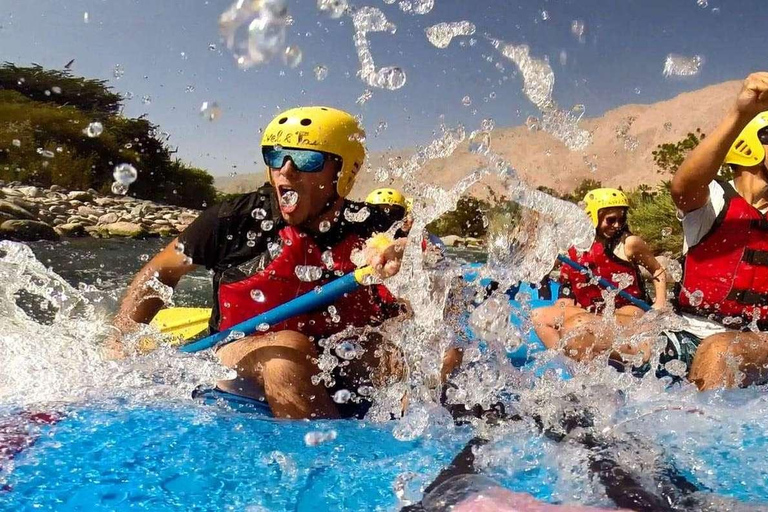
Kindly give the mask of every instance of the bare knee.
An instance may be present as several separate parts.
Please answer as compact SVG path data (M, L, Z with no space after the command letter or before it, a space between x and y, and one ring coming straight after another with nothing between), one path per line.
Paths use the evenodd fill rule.
M303 334L293 331L281 331L258 336L247 337L222 347L217 353L222 364L240 371L246 363L251 364L258 362L262 364L281 359L298 360L307 360L318 355L314 344Z

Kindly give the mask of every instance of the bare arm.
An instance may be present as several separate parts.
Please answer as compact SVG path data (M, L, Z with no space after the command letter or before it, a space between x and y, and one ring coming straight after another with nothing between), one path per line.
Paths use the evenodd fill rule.
M708 186L715 178L731 146L742 130L757 114L768 109L768 72L752 73L745 81L743 87L735 103L715 130L708 136L690 153L674 175L671 184L671 195L678 209L685 213L698 209L705 205L709 198Z
M175 239L143 267L136 276L129 287L113 323L121 332L128 332L132 330L135 323L149 323L163 305L163 301L156 297L151 297L154 293L146 284L155 277L164 285L175 288L181 277L196 268L183 253L177 250L178 239Z
M625 242L625 252L628 258L633 262L647 269L653 277L653 282L655 293L655 300L653 306L656 309L664 309L666 306L667 282L665 270L653 254L649 246L639 236L628 236Z

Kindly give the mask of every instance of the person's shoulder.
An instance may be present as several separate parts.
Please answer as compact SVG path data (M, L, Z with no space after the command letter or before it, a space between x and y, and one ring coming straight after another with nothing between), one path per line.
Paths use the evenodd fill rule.
M253 214L254 210L260 209L265 211L258 216L263 215L263 219L272 217L274 190L270 184L266 183L255 191L234 196L226 199L219 204L218 215L221 218L245 216Z
M623 239L625 251L627 254L627 256L632 256L631 255L647 248L647 244L645 242L639 235L629 234Z

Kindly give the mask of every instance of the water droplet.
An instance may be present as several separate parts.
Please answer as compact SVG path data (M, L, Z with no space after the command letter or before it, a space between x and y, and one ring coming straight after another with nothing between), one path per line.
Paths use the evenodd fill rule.
M90 20L89 15L89 14L87 11L83 13L83 19L84 23L88 24Z
M323 274L322 268L316 266L308 265L297 265L294 270L296 276L303 282L311 282L316 281L322 278Z
M85 128L84 132L88 137L93 138L99 137L103 132L103 126L101 122L95 121L97 122L92 122Z
M271 259L275 259L280 253L282 249L280 243L270 242L267 246L268 252Z
M329 221L325 220L321 221L318 227L319 231L323 233L325 233L329 231L331 227L331 223Z
M13 139L12 141L12 145L16 147L21 147L21 141L18 139Z
M697 0L697 5L702 8L707 8L708 6L708 0Z
M695 290L694 292L690 293L689 298L690 305L694 307L698 307L703 302L704 296L703 291L699 290Z
M358 210L354 210L350 208L345 208L343 214L345 219L350 222L364 222L370 215L370 211L367 207L363 207Z
M666 131L670 131L671 130L673 125L672 124L671 122L665 122L664 124L664 128Z
M211 51L216 51L217 47L216 44L212 43L211 42L208 46L208 49Z
M662 238L666 238L672 235L673 231L674 230L670 227L663 227L661 230L661 234Z
M328 75L328 69L326 66L322 65L317 65L314 69L314 73L316 78L318 81L322 81L326 79Z
M401 68L394 66L387 66L387 67L380 68L376 74L376 80L375 82L379 87L390 90L396 90L404 86L406 82L406 73Z
M348 3L347 0L317 0L317 7L320 11L325 12L333 19L339 18L344 14L348 7Z
M470 135L469 144L469 151L476 154L487 155L490 149L491 139L490 134L486 131L475 131Z
M265 296L263 292L261 290L257 289L252 289L250 293L250 296L252 300L256 302L261 303L265 301Z
M474 34L476 29L475 25L468 21L459 21L461 22L440 23L429 27L425 30L427 38L431 44L438 48L447 48L454 37L459 36L468 36Z
M333 254L331 250L327 250L323 252L321 256L321 260L327 269L332 270L333 270L334 266L334 261Z
M113 77L118 80L124 76L125 72L124 68L119 64L116 64L113 70Z
M301 49L297 46L293 45L286 48L283 54L283 59L286 65L292 68L295 68L301 63L303 56Z
M373 94L371 90L370 89L366 89L356 100L356 104L360 105L361 106L363 105L372 98Z
M192 92L195 90L195 86L193 85L187 85L185 88L185 92L188 93Z
M252 217L257 220L262 220L266 218L267 213L264 209L260 208L255 208L251 213Z
M267 323L261 323L257 326L257 330L260 332L265 332L269 330L270 328L269 324Z
M41 148L38 148L36 152L45 158L54 158L55 154L51 151L49 150L45 150Z
M181 254L183 254L185 249L185 245L181 242L177 242L175 245L174 249L176 253Z
M462 98L462 105L466 106L470 106L472 103L470 96L467 95Z
M113 171L113 177L115 181L124 185L127 186L133 183L137 180L138 172L134 166L128 163L123 163L116 166Z
M579 41L583 41L583 37L585 30L585 23L581 20L573 20L571 23L571 32Z
M118 195L126 195L128 191L128 186L125 185L119 182L113 182L111 188L112 193Z
M287 190L281 195L280 200L280 205L287 208L296 205L299 199L299 195L296 191L292 190Z
M55 94L61 94L62 90L61 88L57 86L53 86L51 89L51 91Z
M550 18L549 12L546 10L542 10L540 14L541 14L541 19L544 21L548 21Z
M200 108L200 115L205 119L212 122L218 119L221 115L222 110L216 102L212 102L204 101Z
M263 220L261 223L261 229L264 231L269 231L273 228L274 224L275 223L271 220L267 219L268 220Z
M492 119L488 118L483 120L481 123L481 129L488 132L493 131L495 127L495 121Z
M526 120L526 126L528 127L529 131L534 132L538 131L540 128L540 122L538 118L534 116L529 116Z
M338 404L343 404L347 403L351 399L352 395L350 391L346 389L342 389L336 391L333 396L334 402Z
M666 59L663 70L663 74L665 77L676 76L693 76L698 74L704 61L702 57L698 55L694 55L693 57L687 57L676 54L669 54Z
M306 433L304 437L304 441L306 446L317 446L326 442L335 440L337 437L337 433L335 430L331 430L327 432L318 431L314 431Z
M142 104L148 105L151 104L152 100L151 96L149 95L143 95L141 99Z
M335 351L337 355L341 358L345 360L351 360L356 358L361 347L355 343L349 340L345 340L340 343L335 347Z

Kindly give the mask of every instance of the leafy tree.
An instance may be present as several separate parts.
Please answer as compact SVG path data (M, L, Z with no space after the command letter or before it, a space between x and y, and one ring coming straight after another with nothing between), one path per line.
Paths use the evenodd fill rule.
M570 193L564 195L562 199L576 203L580 202L589 191L594 189L603 187L601 181L588 178L582 180L580 184Z
M490 209L490 205L485 201L469 196L465 196L459 199L455 209L446 213L428 225L427 229L431 232L439 236L454 235L458 236L481 237L485 235L487 231L487 219L486 214Z
M174 152L167 145L168 134L160 133L158 127L143 118L131 119L118 114L121 107L119 96L111 92L104 82L71 76L68 72L44 70L39 66L22 68L6 63L0 67L0 179L44 186L55 184L70 189L94 188L103 193L110 192L113 168L120 163L129 163L138 169L139 178L128 190L132 196L197 208L213 203L216 194L211 176L203 170L190 167L172 156ZM83 131L95 120L103 124L101 136L90 138Z
M657 187L654 193L636 189L628 194L631 206L628 217L629 225L633 233L641 237L651 248L656 255L667 252L677 257L681 255L683 243L682 225L677 217L677 210L671 197L669 181L665 181Z

